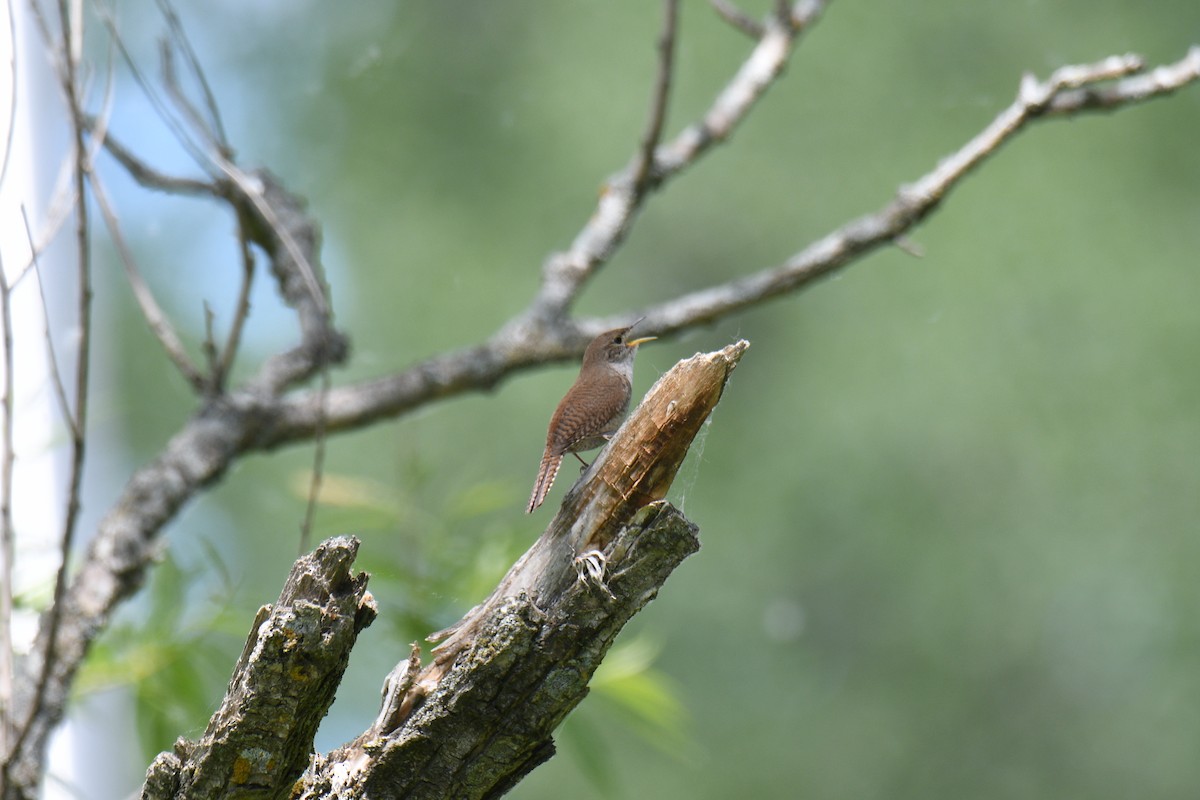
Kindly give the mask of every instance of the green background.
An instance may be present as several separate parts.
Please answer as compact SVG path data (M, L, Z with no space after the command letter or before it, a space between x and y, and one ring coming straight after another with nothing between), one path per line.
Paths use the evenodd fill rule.
M801 293L642 349L634 386L639 393L678 359L744 337L753 342L672 496L701 528L702 546L623 636L625 673L615 668L561 731L561 755L528 777L512 798L1184 798L1200 790L1200 368L1200 146L1200 88L1113 114L1035 123L970 178L911 237L924 257L885 249ZM648 110L660 6L579 2L180 4L243 165L265 164L308 199L325 232L325 256L338 319L354 340L354 357L335 382L380 375L487 336L529 302L546 255L565 247L592 211L602 182L630 159ZM614 314L776 264L848 219L876 209L984 127L1015 96L1020 76L1133 50L1154 64L1178 60L1200 36L1200 4L1193 2L842 2L803 38L786 73L732 139L652 198L632 235L579 301L580 314ZM551 516L522 514L550 414L576 369L564 364L328 442L326 494L316 534L356 533L382 616L363 636L318 745L327 750L355 736L375 716L382 677L413 641L474 605ZM312 449L300 447L246 459L167 531L170 559L100 647L86 689L126 682L135 692L146 754L200 731L219 698L256 606L273 600L294 555ZM103 508L127 471L157 451L195 405L144 329L109 256L100 299L110 361L97 389L97 431L129 445L123 468L92 478L91 506ZM227 323L238 272L228 218L199 204L136 193L106 164L147 275L194 342L202 333L204 299ZM698 117L753 46L694 0L684 6L668 137ZM112 130L171 168L187 169L128 84L120 88ZM291 342L296 328L260 275L245 364ZM150 14L127 14L126 37L149 60L161 23Z

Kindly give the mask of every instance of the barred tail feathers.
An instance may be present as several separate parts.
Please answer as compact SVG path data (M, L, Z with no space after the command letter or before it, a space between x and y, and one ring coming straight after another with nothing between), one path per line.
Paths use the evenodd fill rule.
M526 513L531 513L541 505L552 486L559 470L563 456L553 454L548 448L542 459L537 477Z

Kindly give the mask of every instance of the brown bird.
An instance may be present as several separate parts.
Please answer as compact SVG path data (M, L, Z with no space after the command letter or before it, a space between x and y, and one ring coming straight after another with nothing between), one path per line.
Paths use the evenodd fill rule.
M627 412L631 398L633 363L637 346L657 337L644 337L632 340L625 339L631 327L609 330L595 338L586 349L579 376L563 398L550 420L544 453L527 510L530 514L543 502L555 479L564 455L571 452L586 466L578 453L602 446L620 426Z

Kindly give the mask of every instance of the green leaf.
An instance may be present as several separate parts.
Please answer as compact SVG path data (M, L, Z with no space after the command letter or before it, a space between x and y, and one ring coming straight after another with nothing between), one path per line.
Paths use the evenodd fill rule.
M661 649L661 645L648 636L642 635L613 647L591 680L592 698L581 710L601 714L608 712L616 717L615 724L632 731L648 744L674 757L681 758L696 747L689 729L689 717L676 689L669 677L652 667Z

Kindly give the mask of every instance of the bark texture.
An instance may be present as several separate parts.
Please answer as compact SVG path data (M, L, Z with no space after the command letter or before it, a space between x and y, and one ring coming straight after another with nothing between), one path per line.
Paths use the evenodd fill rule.
M416 645L384 681L384 703L376 720L354 741L325 756L309 756L317 723L329 706L356 635L376 614L364 577L349 571L358 541L348 538L332 539L298 562L278 603L261 610L222 705L199 742L180 741L173 752L160 755L148 772L142 798L436 798L463 800L499 797L555 752L551 733L587 694L590 679L625 623L654 597L676 566L699 548L698 529L662 498L748 344L744 341L681 361L659 380L622 428L567 494L547 529L487 598L453 626L430 637L441 642L423 670Z
M367 575L350 571L360 543L352 537L338 537L325 542L297 561L276 603L260 609L232 677L227 694L202 737L196 741L178 740L173 752L159 754L150 767L141 797L145 800L197 798L285 798L291 792L293 784L310 762L312 743L319 724L333 700L357 636L377 616L374 600L366 589Z
M588 682L624 624L653 598L675 567L699 548L698 529L663 499L691 444L719 400L728 379L749 343L741 341L716 352L696 355L675 365L659 380L607 446L566 495L551 524L487 598L454 626L430 637L440 641L431 664L414 677L412 660L393 673L377 723L352 743L315 762L300 798L452 798L466 800L499 797L555 752L551 733L586 695Z

